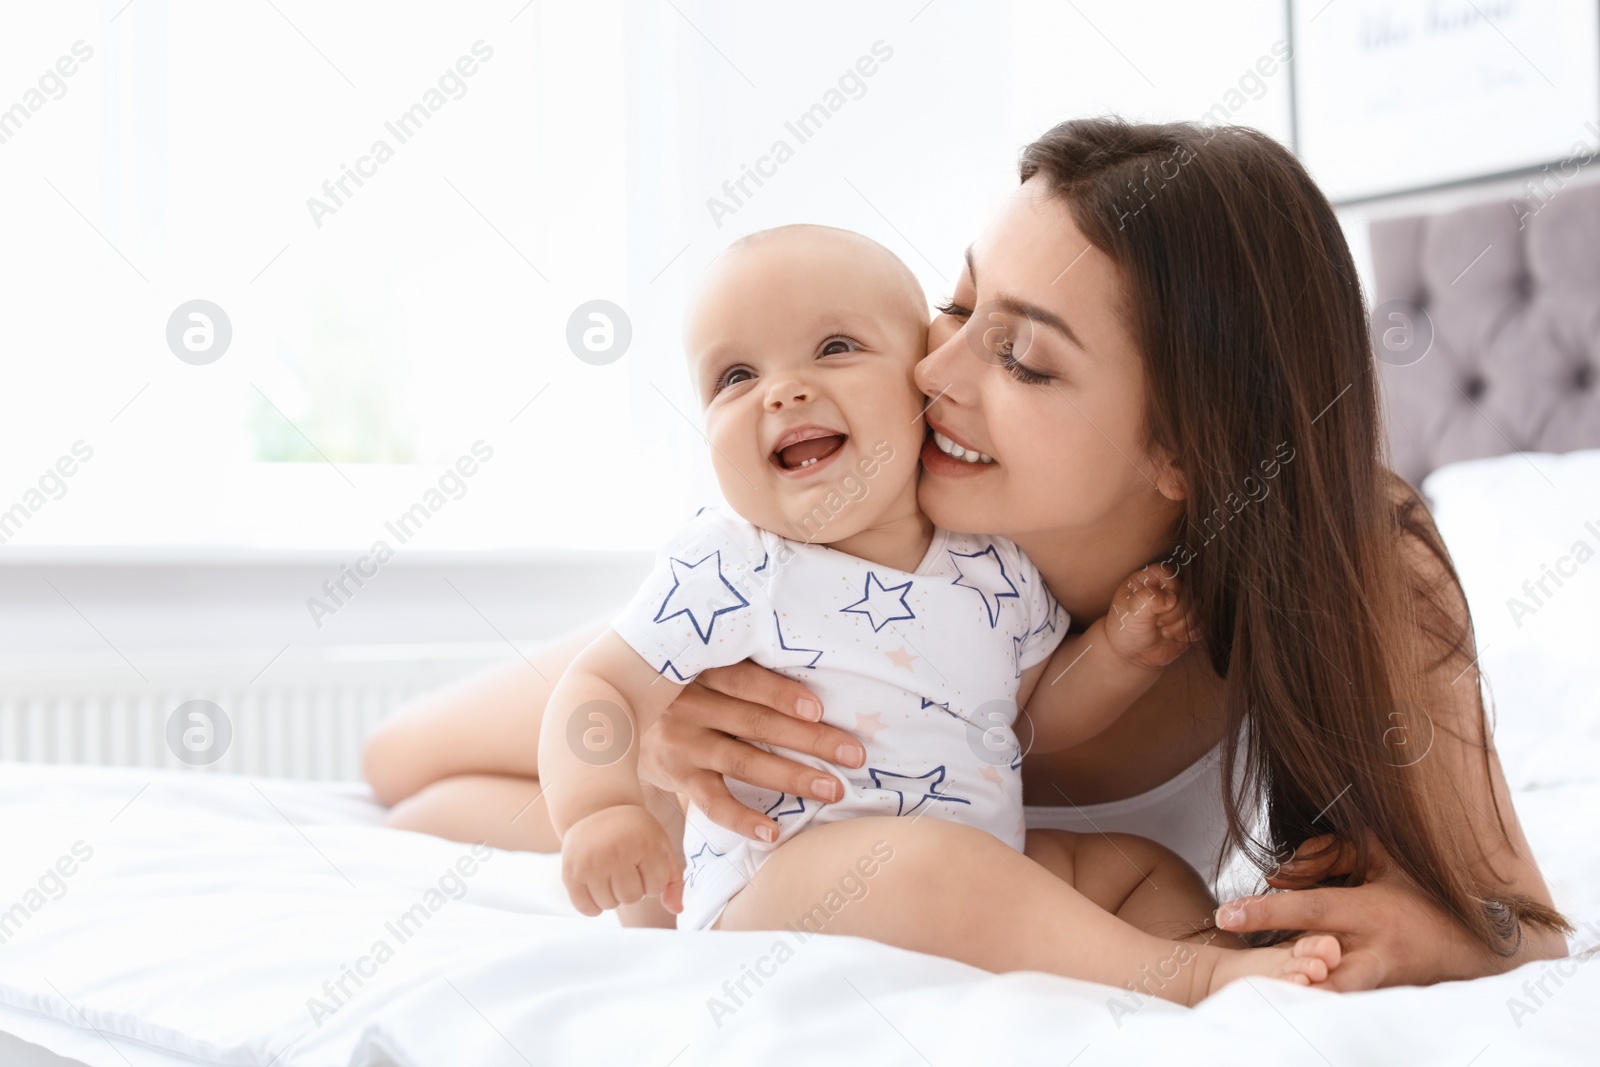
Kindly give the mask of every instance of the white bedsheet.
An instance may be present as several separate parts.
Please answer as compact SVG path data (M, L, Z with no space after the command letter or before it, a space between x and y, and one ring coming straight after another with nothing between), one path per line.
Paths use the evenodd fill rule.
M770 954L780 934L622 930L611 916L584 920L567 903L555 857L495 852L429 911L427 893L471 851L462 845L381 828L363 788L184 773L0 765L0 1066L162 1067L198 1063L316 1067L551 1064L788 1064L848 1057L862 1064L1090 1064L1158 1061L1340 1065L1388 1062L1490 1065L1600 1062L1600 957L1529 965L1502 977L1344 996L1261 980L1237 984L1193 1010L1152 1001L1130 1016L1113 1015L1114 989L1040 974L991 975L967 966L851 938L812 937L737 1004L723 986ZM1559 906L1581 924L1574 948L1600 944L1600 619L1600 558L1525 617L1506 602L1583 536L1600 543L1600 452L1577 457L1513 457L1450 469L1432 482L1441 527L1463 573L1499 712L1498 741L1519 814ZM327 992L382 940L394 953L344 994ZM76 846L93 854L58 884L45 876ZM420 903L425 914L404 942L387 925ZM737 1010L713 1018L711 997Z
M1415 1060L1461 1064L1593 1062L1600 1037L1600 964L1575 961L1536 1005L1522 987L1553 968L1545 963L1475 982L1342 996L1266 981L1237 984L1193 1011L1154 1001L1120 1020L1107 1008L1113 989L1039 974L994 976L963 965L850 938L811 938L732 1014L713 1020L707 998L729 1000L721 985L771 951L775 934L622 930L609 918L583 919L564 900L556 858L496 852L403 943L386 925L408 909L470 850L464 846L372 825L377 813L359 789L198 774L0 765L0 804L7 846L0 861L0 906L8 906L79 840L94 853L0 948L0 1030L95 1067L167 1067L172 1064L401 1065L786 1063L811 1062L848 1048L864 1063L1067 1063L1125 1063L1169 1053L1201 1062L1269 1054L1271 1063L1345 1064ZM1592 891L1600 866L1596 834L1569 832L1600 820L1600 783L1531 790L1517 801L1560 896L1600 934L1600 908ZM380 940L394 951L347 1000L324 992ZM307 1001L315 996L335 1009L317 1025ZM0 1044L5 1063L30 1061Z

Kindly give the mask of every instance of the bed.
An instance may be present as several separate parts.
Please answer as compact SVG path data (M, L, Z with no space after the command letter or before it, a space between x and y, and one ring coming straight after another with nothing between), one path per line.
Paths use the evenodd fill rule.
M211 1064L321 1067L602 1063L661 1065L813 1062L847 1053L862 1063L1100 1064L1158 1060L1350 1064L1384 1061L1468 1064L1595 1062L1600 1027L1600 919L1600 611L1600 420L1580 366L1595 358L1600 194L1572 189L1544 207L1522 234L1486 209L1375 225L1377 304L1399 299L1430 314L1434 348L1419 361L1385 360L1397 468L1424 487L1463 575L1497 712L1496 737L1525 829L1560 906L1579 923L1574 956L1475 981L1339 995L1268 981L1239 982L1193 1010L1153 1001L1131 1013L1112 1009L1115 989L1036 973L1001 975L855 938L813 937L775 963L777 934L622 930L611 915L586 920L566 902L556 857L490 851L385 828L364 785L118 768L0 764L0 1064L141 1067ZM1448 281L1484 242L1494 246L1458 283Z

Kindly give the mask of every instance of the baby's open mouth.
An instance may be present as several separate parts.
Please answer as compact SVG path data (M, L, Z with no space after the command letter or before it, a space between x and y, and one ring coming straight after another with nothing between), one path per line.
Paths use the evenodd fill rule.
M804 430L794 431L784 437L772 454L772 459L781 469L796 470L817 464L842 448L847 440L847 435L833 431L817 428L809 428Z

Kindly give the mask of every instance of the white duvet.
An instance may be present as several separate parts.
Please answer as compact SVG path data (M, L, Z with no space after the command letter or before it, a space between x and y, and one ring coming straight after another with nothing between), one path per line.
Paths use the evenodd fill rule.
M805 1063L846 1058L862 1064L1094 1064L1156 1061L1346 1064L1431 1062L1464 1065L1600 1062L1600 957L1531 964L1505 976L1344 996L1264 980L1238 983L1194 1010L1151 1001L1129 1012L1126 992L1032 972L1003 976L854 938L814 937L800 944L787 934L621 930L610 916L584 920L567 903L554 857L494 852L382 828L363 788L220 776L212 774L0 765L0 1065L65 1064L153 1067L177 1064L382 1065ZM1531 618L1512 619L1502 601L1538 565L1508 549L1486 516L1529 513L1509 489L1532 476L1509 470L1516 457L1448 490L1438 509L1488 638L1480 642L1499 705L1501 746L1520 815L1559 904L1583 926L1574 947L1600 944L1600 670L1595 615L1600 569L1574 577ZM1600 519L1600 463L1567 471ZM1530 623L1563 628L1557 637L1530 632ZM1508 613L1486 628L1487 612Z

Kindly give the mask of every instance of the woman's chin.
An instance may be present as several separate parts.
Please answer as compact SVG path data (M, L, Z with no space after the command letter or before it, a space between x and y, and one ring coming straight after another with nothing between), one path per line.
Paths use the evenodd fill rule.
M918 503L921 509L936 526L955 533L990 534L1001 533L997 528L999 511L985 502L992 495L964 480L943 478L930 473L924 467L918 480Z

